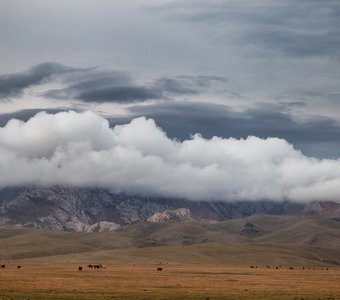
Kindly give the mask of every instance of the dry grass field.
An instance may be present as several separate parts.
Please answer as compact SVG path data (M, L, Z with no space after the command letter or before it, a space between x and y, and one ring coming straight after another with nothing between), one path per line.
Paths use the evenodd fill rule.
M261 299L309 299L322 300L340 299L340 269L331 268L327 269L318 267L313 270L298 268L291 270L285 265L278 269L273 268L268 269L264 266L253 269L246 267L230 267L211 265L196 265L162 264L163 270L157 272L157 265L107 265L102 269L90 269L83 265L84 269L78 272L78 264L68 262L56 264L36 263L21 261L22 269L17 269L17 262L12 262L0 271L0 299L139 299Z
M213 224L199 223L133 224L119 231L88 234L40 230L27 228L0 227L0 264L6 264L6 268L0 268L0 300L31 300L58 299L62 300L142 299L177 299L270 300L274 299L291 300L325 300L340 299L340 222L335 221L304 218L254 216L246 219L229 221ZM255 237L251 237L240 234L245 222L252 222L261 233ZM105 268L96 270L87 268L88 263L102 263ZM78 266L83 266L83 270L78 272ZM163 267L163 271L157 271L158 266ZM253 269L249 265L259 266Z

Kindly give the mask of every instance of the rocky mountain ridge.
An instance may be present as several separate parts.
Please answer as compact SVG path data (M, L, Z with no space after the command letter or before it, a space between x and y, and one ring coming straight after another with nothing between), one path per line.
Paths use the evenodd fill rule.
M216 202L208 201L192 201L181 199L174 199L155 197L130 196L123 194L117 194L104 189L94 188L39 187L18 187L0 189L0 225L15 225L45 229L85 232L115 230L123 226L140 221L161 222L171 219L217 221L217 222L229 219L235 219L258 214L273 215L306 215L340 219L340 204L331 202L297 203L286 201L281 202L265 201Z

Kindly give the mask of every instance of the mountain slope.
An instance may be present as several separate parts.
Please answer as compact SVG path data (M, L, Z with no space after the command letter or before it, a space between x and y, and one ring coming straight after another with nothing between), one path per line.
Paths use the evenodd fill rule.
M241 219L236 219L215 223L192 221L182 222L172 221L164 223L158 223L141 222L125 226L121 231L130 236L143 238L158 243L170 245L183 245L209 243L268 243L291 244L309 245L320 248L336 249L340 249L340 221L325 219L297 216L276 216L254 215L249 217ZM244 230L250 228L255 230L258 234L245 234Z
M328 218L340 218L340 205L332 202L317 202L304 204L285 201L281 202L265 201L218 202L190 201L182 199L175 199L151 197L129 196L122 194L118 194L102 189L54 187L50 188L36 187L27 187L23 188L8 188L0 190L0 225L18 225L37 228L84 232L88 231L115 230L121 226L148 219L153 222L165 221L174 218L178 221L184 219L218 221L245 217L258 214L271 215L307 215Z
M145 262L165 261L175 263L199 263L203 262L208 263L248 264L273 264L324 265L340 264L340 221L294 216L271 216L255 215L244 219L234 219L212 224L208 222L196 221L153 223L143 221L128 225L116 231L108 232L79 233L36 229L11 226L0 227L0 261L15 259L36 259L50 261L70 260L79 261L96 261L122 263L127 262ZM241 231L245 228L251 227L259 230L260 234L255 236L244 235Z

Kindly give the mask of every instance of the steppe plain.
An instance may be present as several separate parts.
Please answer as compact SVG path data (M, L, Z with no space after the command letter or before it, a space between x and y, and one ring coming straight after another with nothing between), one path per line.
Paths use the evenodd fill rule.
M96 233L78 233L51 231L12 227L1 227L0 232L0 260L6 267L0 269L0 299L177 299L310 299L321 300L340 299L340 268L339 229L340 225L338 221L296 217L275 217L253 216L243 220L232 220L214 224L205 224L192 222L159 224L133 224L122 230L116 232ZM257 236L246 237L241 231L245 223L255 224L261 233ZM100 263L104 268L92 269L86 265ZM83 267L82 271L77 270L79 266ZM163 271L156 271L160 266Z

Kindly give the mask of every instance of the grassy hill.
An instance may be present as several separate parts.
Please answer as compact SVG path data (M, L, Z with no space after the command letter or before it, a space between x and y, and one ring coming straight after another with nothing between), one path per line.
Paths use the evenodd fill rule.
M81 262L98 262L114 264L141 264L158 263L181 264L185 263L196 264L251 265L268 265L323 266L340 264L340 221L315 218L284 216L272 216L256 215L244 219L230 220L218 223L190 222L174 222L156 223L140 222L129 225L118 231L97 233L75 233L59 231L52 231L13 227L0 227L0 262L12 260L66 261Z
M129 236L141 238L168 245L189 244L214 243L269 243L292 244L301 244L330 249L340 249L340 222L335 220L297 216L279 216L256 215L246 218L229 220L222 222L215 223L193 222L177 222L155 223L141 222L126 226L121 232Z

